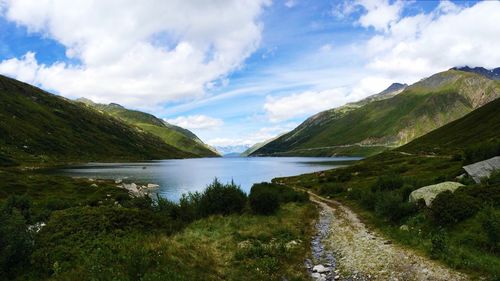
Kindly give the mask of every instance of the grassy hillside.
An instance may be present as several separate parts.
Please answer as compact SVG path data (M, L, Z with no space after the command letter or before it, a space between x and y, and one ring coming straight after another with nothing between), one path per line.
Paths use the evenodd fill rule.
M397 150L412 153L429 153L446 154L450 155L454 153L458 153L466 148L480 143L489 142L500 142L500 98L499 98L475 110L469 114L421 137L399 148Z
M116 119L88 108L80 104L46 92L30 85L0 75L0 165L8 165L16 163L34 163L41 164L49 162L104 161L193 157L192 153L185 152L166 144L159 138L151 134L140 131Z
M464 173L462 167L466 164L488 158L500 154L500 115L498 111L500 104L500 98L477 109L457 120L435 130L395 150L387 151L365 159L351 166L328 171L275 180L289 185L308 189L320 195L340 201L357 211L365 223L376 228L397 243L413 248L435 259L439 259L451 267L467 272L475 279L496 280L500 277L500 251L498 236L500 232L500 172L478 185L466 177L460 180L465 186L452 193L444 193L436 198L430 207L420 204L408 203L408 197L411 192L421 187L446 181L459 181L458 176Z
M280 137L254 152L253 155L318 155L329 156L335 154L365 155L364 152L375 153L405 144L412 140L461 117L475 109L500 96L500 82L492 80L478 74L454 70L450 70L432 76L408 87L401 93L387 99L377 100L353 107L348 105L337 109L326 111L311 117L291 132Z
M77 100L87 105L124 121L129 124L137 127L145 131L155 135L162 139L166 143L176 148L196 155L200 157L214 157L218 155L205 144L194 134L188 130L168 123L150 114L138 111L127 109L117 104L111 104L107 105L101 104L97 104L85 99Z

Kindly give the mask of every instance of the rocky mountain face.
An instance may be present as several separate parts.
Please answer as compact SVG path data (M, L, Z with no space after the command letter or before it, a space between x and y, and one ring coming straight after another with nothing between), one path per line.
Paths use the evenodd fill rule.
M355 155L365 156L377 153L390 148L397 147L461 117L500 96L500 81L494 80L477 73L452 69L444 72L438 73L422 80L410 86L402 85L391 86L387 90L358 102L322 112L310 117L295 129L255 151L251 155L295 155L308 156Z
M500 67L492 69L488 69L481 67L473 67L466 66L462 67L455 67L450 70L456 70L475 73L485 76L490 79L496 80L500 80Z

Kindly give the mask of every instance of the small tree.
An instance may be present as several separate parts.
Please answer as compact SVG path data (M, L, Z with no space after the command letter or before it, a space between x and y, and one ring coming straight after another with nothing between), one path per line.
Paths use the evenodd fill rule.
M249 197L250 206L253 212L263 215L267 215L275 213L279 207L279 199L278 195L275 191L268 189L261 189L252 187Z

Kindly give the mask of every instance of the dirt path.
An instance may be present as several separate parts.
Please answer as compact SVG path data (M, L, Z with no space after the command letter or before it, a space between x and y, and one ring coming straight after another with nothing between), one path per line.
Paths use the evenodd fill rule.
M310 262L309 269L314 280L434 280L441 281L458 280L469 280L466 276L437 263L412 251L393 244L379 235L370 231L366 227L350 209L333 200L328 200L311 193L310 199L321 207L320 218L317 225L319 235L313 238L313 260L306 261L306 265ZM322 237L319 247L314 245L315 238L322 233L328 233ZM325 220L330 222L329 229L324 230ZM323 258L331 256L330 260ZM316 270L313 269L316 265ZM320 269L321 273L317 269Z

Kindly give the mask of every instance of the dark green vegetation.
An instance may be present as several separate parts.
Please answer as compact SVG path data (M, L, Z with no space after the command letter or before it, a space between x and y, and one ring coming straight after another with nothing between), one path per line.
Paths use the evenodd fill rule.
M168 123L150 114L138 111L127 109L117 104L111 104L107 105L103 104L98 104L86 99L79 99L79 101L89 106L119 119L133 126L157 136L163 140L166 143L180 150L182 150L200 157L214 157L218 155L205 144L194 134L188 130L182 128Z
M105 161L194 157L194 154L180 150L167 144L158 137L130 126L115 118L100 113L81 104L48 93L37 88L0 75L0 166L13 165L17 163L35 165L65 162Z
M306 192L302 192L296 191L290 188L285 186L268 183L261 183L259 184L254 184L251 189L249 200L250 206L253 212L257 214L267 215L275 213L278 209L281 204L292 202L306 202L310 199Z
M251 155L267 155L288 156L293 155L310 156L353 155L369 156L391 148L406 144L412 140L463 116L500 96L500 81L496 81L475 73L454 70L450 70L429 77L406 88L399 95L387 94L381 98L368 99L360 102L329 110L312 116L295 129L258 149Z
M361 161L354 165L330 171L276 180L285 184L309 189L325 197L331 197L348 205L358 212L365 221L399 243L416 249L455 268L471 274L474 278L485 277L489 280L498 280L500 276L500 191L500 172L496 172L487 180L478 185L466 176L460 180L456 177L464 173L462 165L499 155L500 129L500 114L497 114L500 100L496 100L447 125L396 150L384 152ZM466 185L453 192L445 192L438 195L430 207L426 207L424 202L408 203L408 197L411 192L421 187L446 181L459 181Z
M282 201L279 208L270 216L254 215L248 203L247 196L233 183L225 184L215 181L203 192L187 194L177 203L162 199L132 198L122 189L116 188L112 182L80 180L36 174L14 170L0 171L0 255L0 280L244 280L281 280L285 277L289 280L307 280L307 274L301 265L307 252L313 224L308 224L316 215L315 208L304 199ZM285 187L276 187L290 198L300 198L299 193Z

